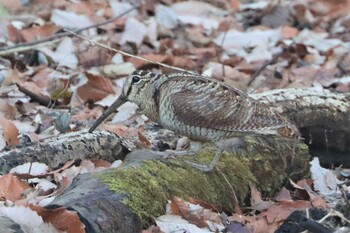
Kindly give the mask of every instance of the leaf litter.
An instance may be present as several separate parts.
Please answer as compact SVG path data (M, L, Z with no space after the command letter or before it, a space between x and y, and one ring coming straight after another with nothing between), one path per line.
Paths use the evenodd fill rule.
M90 38L151 60L207 74L242 90L259 92L276 88L301 87L305 88L312 87L344 92L349 92L350 56L348 52L350 46L348 29L350 1L329 1L317 0L276 2L262 1L247 3L240 1L157 1L135 10L109 24L94 27L82 33ZM57 107L67 109L69 117L64 120L69 129L79 130L89 126L89 122L101 114L102 106L106 106L121 93L122 80L136 68L151 69L156 72L169 72L169 70L149 62L114 54L80 39L66 37L57 41L52 41L30 50L0 56L1 114L2 137L0 145L13 147L23 142L17 138L26 135L33 140L58 134L64 127L54 127L56 117L52 112L51 106L34 101L12 84L17 83L43 97L51 99ZM255 186L251 186L251 205L244 215L233 214L229 216L217 213L214 207L190 199L186 201L176 197L171 197L168 214L157 218L158 228L154 226L147 231L167 232L186 229L191 232L212 232L226 230L245 232L274 232L293 211L317 207L325 208L329 205L333 205L343 192L348 192L348 187L343 183L344 177L320 166L316 158L311 161L311 180L292 181L287 190L284 186L275 198L263 198ZM79 164L72 161L57 170L35 163L21 165L0 177L0 213L11 218L25 228L39 229L45 232L78 232L84 230L66 210L59 210L63 221L73 228L69 229L49 223L55 221L49 217L57 213L45 213L39 206L48 203L68 186L77 174L97 171L112 166L105 161L83 161ZM69 1L53 1L51 5L44 1L0 1L1 11L1 47L12 46L18 43L34 42L57 34L64 28L79 28L96 24L113 16L119 15L132 8L131 3L112 1L89 2ZM126 103L109 123L102 124L101 128L129 137L133 137L144 146L151 147L153 142L142 130L148 119L138 116L135 106ZM264 63L283 51L283 55L273 64L268 65L249 86L250 78ZM20 218L26 213L32 224ZM74 121L76 127L69 127Z

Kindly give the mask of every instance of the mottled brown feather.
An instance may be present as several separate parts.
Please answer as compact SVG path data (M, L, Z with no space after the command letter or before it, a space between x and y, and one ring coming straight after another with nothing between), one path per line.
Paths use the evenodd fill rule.
M182 78L183 79L174 77L161 86L161 93L165 93L161 99L168 102L172 109L177 121L183 122L186 125L223 131L232 132L232 136L238 132L242 132L263 133L263 130L284 128L290 124L280 116L272 112L269 107L249 97L242 92L218 82L206 79L189 76ZM204 88L210 84L211 88Z

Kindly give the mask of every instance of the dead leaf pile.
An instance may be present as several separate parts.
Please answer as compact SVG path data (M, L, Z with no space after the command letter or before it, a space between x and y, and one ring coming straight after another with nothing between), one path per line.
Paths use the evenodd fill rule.
M318 90L328 89L340 92L350 92L350 37L349 24L350 0L332 1L323 0L271 1L226 1L222 0L208 1L176 0L130 1L101 0L97 1L38 0L25 1L14 0L0 0L0 123L2 131L0 135L0 149L6 149L59 134L88 128L102 112L104 107L109 105L121 94L124 78L136 69L149 69L155 72L170 73L170 69L154 63L115 53L110 50L73 36L64 29L75 31L92 40L143 58L201 73L248 92L260 92L277 88L312 87ZM292 193L284 189L274 200L262 200L256 188L252 186L251 212L244 215L234 215L224 218L214 210L173 197L168 214L155 220L162 232L167 232L182 229L199 233L205 227L210 231L220 231L226 228L241 232L273 232L293 211L326 206L322 196L341 195L340 187L347 189L331 171L320 167L318 162L313 160L311 168L313 186L305 181L292 185ZM19 224L25 229L36 229L46 232L79 232L84 230L75 213L63 209L51 211L42 208L67 186L78 173L95 171L110 166L104 161L84 161L79 165L70 164L55 172L44 164L25 164L0 177L0 216L6 216ZM145 116L138 116L135 105L126 102L110 122L101 125L101 129L109 130L122 136L131 137L143 147L152 148L152 141L144 134ZM66 229L61 222L69 222ZM26 214L31 217L22 218Z

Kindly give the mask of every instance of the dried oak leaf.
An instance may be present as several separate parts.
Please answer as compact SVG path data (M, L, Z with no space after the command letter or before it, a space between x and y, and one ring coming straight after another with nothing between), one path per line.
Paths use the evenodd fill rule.
M15 176L11 174L7 174L5 175L0 177L0 197L8 199L12 201L20 200L22 198L22 194L25 190L30 188L31 187L24 182L19 179Z
M44 222L50 222L56 229L67 232L68 233L84 233L85 231L85 226L80 220L78 215L76 211L70 211L63 207L48 210L43 208L42 207L30 204L29 207L33 210L35 211L43 218Z
M19 142L18 137L19 132L16 126L10 121L5 118L1 118L0 123L3 129L3 133L6 144L7 145L12 147L16 146Z
M110 94L115 94L113 84L111 80L107 79L102 76L98 74L94 74L86 72L85 74L88 80L88 82L77 89L77 92L80 98L84 101L92 100L95 101L101 100Z
M36 40L50 36L51 36L60 30L60 27L57 26L53 24L48 24L41 26L37 26L24 29L20 31L21 34L25 41L28 42L36 41Z

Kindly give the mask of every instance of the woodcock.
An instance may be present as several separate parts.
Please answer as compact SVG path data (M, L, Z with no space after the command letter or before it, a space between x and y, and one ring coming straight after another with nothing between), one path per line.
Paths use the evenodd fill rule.
M288 121L278 114L273 112L268 106L253 99L243 92L237 89L220 82L200 75L184 73L164 74L158 74L147 71L140 70L136 70L126 79L121 96L109 107L93 125L88 132L91 132L105 119L121 105L127 101L133 102L138 105L142 113L152 120L159 123L165 128L198 141L208 141L216 143L222 143L233 138L238 138L248 134L259 135L272 135L286 137L297 137L298 132ZM219 149L213 161L209 167L201 169L209 171L213 169L220 157L223 149Z

